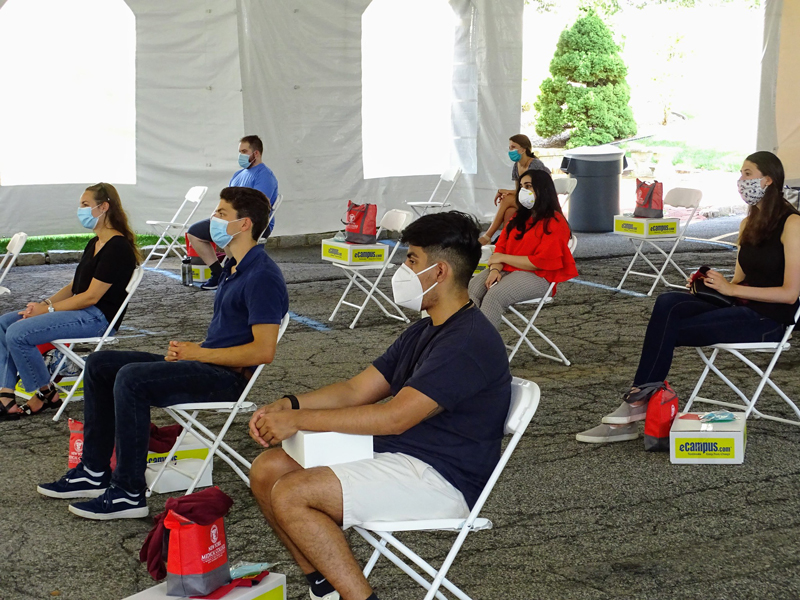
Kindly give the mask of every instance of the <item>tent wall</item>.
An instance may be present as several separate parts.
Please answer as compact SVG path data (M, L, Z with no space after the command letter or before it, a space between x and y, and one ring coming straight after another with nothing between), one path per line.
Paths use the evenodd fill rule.
M437 176L364 179L362 165L361 118L361 17L370 0L339 2L311 0L301 3L284 0L240 0L241 57L246 130L260 133L265 141L264 161L272 167L278 177L280 190L286 199L276 230L277 235L337 230L347 200L376 203L382 208L401 208L405 200L426 200L437 182ZM519 130L521 79L522 1L452 0L451 5L461 21L473 22L473 53L476 66L477 104L477 175L464 175L454 193L454 207L483 214L491 205L492 190L509 185L507 161L504 157L508 137ZM467 50L456 48L456 63L468 66L455 75L469 70L470 57L460 56ZM461 148L461 155L468 161L468 151Z
M796 34L800 29L800 1L766 0L762 64L761 94L759 112L758 148L773 151L782 159L786 173L787 184L800 186L800 111L797 107L800 96L800 37Z
M336 230L347 199L375 202L382 207L400 207L405 199L427 199L436 182L436 176L405 177L363 180L361 156L361 16L370 0L330 1L254 0L127 0L136 18L137 39L136 92L137 130L137 184L118 186L136 231L147 231L144 220L169 218L188 187L207 184L210 192L199 211L209 214L217 194L236 169L237 141L245 133L258 133L265 142L264 160L275 172L286 201L276 229L277 235ZM469 41L456 49L457 69L453 87L470 100L452 112L456 134L473 140L454 142L453 153L478 173L463 176L454 195L456 207L481 214L491 209L492 190L509 185L506 139L519 130L523 0L451 0L451 5L461 21L459 40ZM76 202L85 185L0 186L0 236L22 229L31 235L83 232L75 217Z
M136 155L137 184L117 186L136 231L147 232L146 219L170 219L189 187L204 184L217 191L226 185L236 165L238 139L243 135L243 117L238 45L238 27L235 0L169 0L127 0L136 18L137 52L136 75L137 150ZM0 236L22 230L31 235L86 232L76 219L77 201L84 188L96 182L91 181L81 185L0 186ZM211 192L199 210L210 215L214 198ZM103 150L113 154L113 147Z

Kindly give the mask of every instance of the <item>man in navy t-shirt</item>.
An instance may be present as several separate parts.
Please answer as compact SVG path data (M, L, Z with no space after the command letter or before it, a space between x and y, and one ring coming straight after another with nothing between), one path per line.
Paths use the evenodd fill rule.
M405 263L391 280L396 303L415 310L426 309L430 316L410 326L374 364L352 379L296 396L290 395L257 410L250 422L251 436L264 446L276 445L300 430L374 435L373 459L304 470L281 449L268 449L257 458L251 469L251 488L267 520L308 578L312 599L336 600L340 596L355 600L376 599L349 548L341 530L363 522L467 517L500 457L504 425L510 403L511 381L505 346L498 332L468 298L468 283L480 257L479 229L474 219L462 213L450 212L423 216L403 231L403 240L409 247Z
M229 187L246 187L259 190L268 198L271 205L275 204L278 194L278 182L273 172L262 162L263 146L262 140L256 134L243 137L240 141L238 163L241 169L234 174L229 183ZM211 278L200 286L202 290L213 290L217 289L223 268L217 258L216 252L211 244L212 240L209 229L210 219L204 219L190 226L186 236L192 246L211 271ZM274 218L272 218L264 233L268 235L274 227ZM231 252L226 252L229 257Z
M211 228L213 238L228 246L238 263L222 280L214 304L214 313L203 343L171 341L165 355L142 352L102 351L91 354L85 361L84 443L82 462L58 481L38 486L40 494L56 498L94 498L69 506L70 512L89 519L137 518L147 516L145 472L150 433L150 408L190 402L236 402L244 389L256 365L273 362L280 324L288 309L288 294L281 270L256 243L269 218L270 208L266 197L256 189L229 187L222 190ZM112 475L109 461L116 447L117 463Z

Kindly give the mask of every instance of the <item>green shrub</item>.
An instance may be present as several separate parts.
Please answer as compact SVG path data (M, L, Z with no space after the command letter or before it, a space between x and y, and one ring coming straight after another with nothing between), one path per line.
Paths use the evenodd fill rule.
M631 90L626 82L627 69L619 54L619 49L605 23L592 11L578 19L572 27L563 31L559 39L556 51L550 65L551 76L540 85L540 93L534 105L537 114L536 133L543 137L550 137L571 129L567 147L602 144L634 135L637 129L629 104Z

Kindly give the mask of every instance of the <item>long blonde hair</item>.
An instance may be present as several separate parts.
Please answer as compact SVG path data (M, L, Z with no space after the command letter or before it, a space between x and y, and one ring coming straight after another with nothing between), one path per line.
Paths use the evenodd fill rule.
M116 189L113 185L101 182L97 184L87 187L85 191L93 193L94 199L98 205L104 202L109 203L109 208L106 213L106 221L108 226L121 233L131 247L134 253L137 266L141 261L141 257L136 242L136 237L129 225L128 218L122 206L120 197Z

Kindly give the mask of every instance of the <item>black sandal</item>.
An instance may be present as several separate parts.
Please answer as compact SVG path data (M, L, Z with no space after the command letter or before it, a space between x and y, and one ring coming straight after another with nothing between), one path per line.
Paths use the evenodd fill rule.
M22 415L21 411L13 413L9 410L18 405L16 404L16 395L12 392L0 392L0 398L10 398L9 403L5 405L0 401L0 421L18 420Z
M20 407L25 416L31 416L39 414L48 409L58 409L63 403L59 395L59 391L57 387L51 384L48 390L45 392L38 390L35 396L42 402L42 406L39 409L35 411L29 407L27 403ZM57 400L52 400L57 397Z

